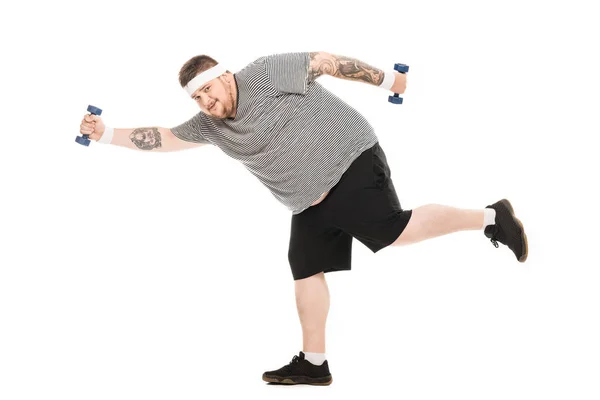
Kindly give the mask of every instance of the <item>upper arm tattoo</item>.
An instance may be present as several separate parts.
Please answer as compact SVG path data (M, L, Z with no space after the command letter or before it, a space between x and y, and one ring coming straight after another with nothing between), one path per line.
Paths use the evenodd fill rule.
M327 54L322 52L309 52L310 58L309 76L310 80L314 80L320 76L324 74L333 75L336 69L334 62L331 57Z
M156 127L149 127L147 128L137 128L130 134L129 138L139 149L144 150L153 150L162 147L161 140L161 135Z
M344 79L357 80L376 85L380 85L384 78L384 72L359 60L347 57L339 56L321 52L310 52L310 60L309 77L313 80L322 75L325 74Z

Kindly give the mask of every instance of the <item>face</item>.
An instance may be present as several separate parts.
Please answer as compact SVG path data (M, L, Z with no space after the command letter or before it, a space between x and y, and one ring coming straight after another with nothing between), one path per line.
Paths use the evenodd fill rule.
M233 74L226 73L206 83L193 93L191 97L195 100L203 112L212 117L222 119L235 117L236 111L235 106L236 89Z

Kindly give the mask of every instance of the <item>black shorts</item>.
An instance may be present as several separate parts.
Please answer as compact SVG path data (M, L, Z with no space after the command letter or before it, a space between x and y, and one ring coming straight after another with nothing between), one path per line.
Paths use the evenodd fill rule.
M377 143L372 147L364 151L350 166L322 202L292 216L288 256L294 280L302 279L321 272L351 270L351 261L352 239L355 238L365 245L374 253L391 244L398 238L407 225L412 214L412 210L402 210L391 179L391 172L383 149Z

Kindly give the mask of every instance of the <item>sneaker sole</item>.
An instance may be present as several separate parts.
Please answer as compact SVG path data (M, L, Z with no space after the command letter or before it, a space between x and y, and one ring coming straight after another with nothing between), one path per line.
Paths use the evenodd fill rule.
M524 250L524 251L523 255L517 260L520 262L525 262L528 256L528 245L527 236L524 229L522 222L515 216L513 207L512 206L509 200L505 199L501 200L501 202L508 208L512 216L520 227L523 234L522 246Z
M321 378L312 378L304 376L300 376L280 377L275 376L263 375L262 379L267 382L271 383L286 384L290 385L297 384L305 384L322 386L326 386L332 384L332 377L331 375Z

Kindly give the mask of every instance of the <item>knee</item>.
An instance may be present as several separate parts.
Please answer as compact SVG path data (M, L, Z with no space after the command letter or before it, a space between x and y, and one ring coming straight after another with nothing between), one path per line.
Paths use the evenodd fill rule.
M325 279L324 272L321 272L305 278L295 280L295 288L296 296L299 297L309 296L322 291L322 290L327 288Z
M419 213L418 210L408 210L403 212L407 214L407 220L406 225L402 231L391 245L392 246L400 246L409 244L414 243L421 234L423 226L418 220L418 215L416 219L414 215Z
M295 281L295 292L296 302L299 312L312 307L316 304L323 304L329 302L329 293L324 274L325 273L321 272L306 278Z

